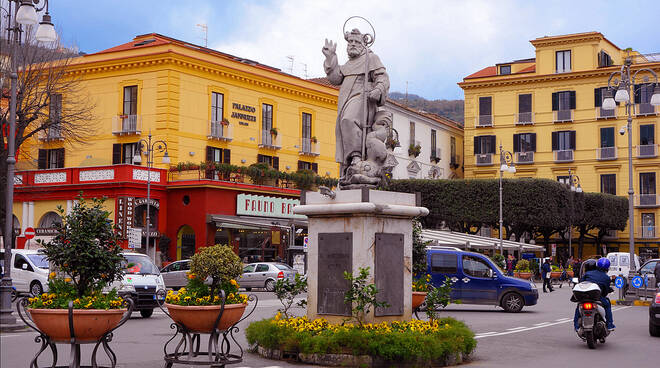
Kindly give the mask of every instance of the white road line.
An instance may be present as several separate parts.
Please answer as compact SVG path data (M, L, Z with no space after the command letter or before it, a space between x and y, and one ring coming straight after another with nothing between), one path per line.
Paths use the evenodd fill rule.
M555 320L555 322L560 322L564 321L571 320L571 318L563 318Z
M518 327L512 328L507 329L507 331L512 331L521 329L525 329L528 327L522 326Z
M553 322L540 322L542 323L537 323L533 325L535 326L541 326L546 325L551 323Z

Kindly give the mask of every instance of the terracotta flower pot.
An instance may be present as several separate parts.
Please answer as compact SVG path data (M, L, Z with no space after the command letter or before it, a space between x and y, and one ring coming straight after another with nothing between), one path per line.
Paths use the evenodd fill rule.
M98 309L84 310L73 310L73 323L75 336L78 341L83 342L98 341L104 334L117 326L128 309L116 309L102 310ZM31 318L38 328L56 342L69 342L71 337L70 333L67 309L28 309Z
M568 277L573 278L574 276L574 271L572 270L568 270L567 273Z
M413 291L412 294L412 307L413 311L415 309L423 303L426 297L427 293L428 292L419 292Z
M192 332L209 333L213 330L213 325L219 313L221 305L201 306L183 306L165 303L169 313L174 321L184 325ZM240 320L248 304L226 304L221 318L217 326L218 330L225 330Z
M518 275L519 273L518 277L522 279L527 279L527 280L531 279L532 273L530 272L519 272Z
M551 271L551 278L560 278L562 273L561 271Z

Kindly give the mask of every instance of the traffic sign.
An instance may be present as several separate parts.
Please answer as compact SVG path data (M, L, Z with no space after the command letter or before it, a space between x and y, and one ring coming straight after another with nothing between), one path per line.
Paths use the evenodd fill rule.
M305 252L309 251L308 250L309 239L308 236L305 236L303 242L303 251Z
M631 283L633 287L638 288L642 287L644 282L641 276L636 276L632 279Z
M24 234L25 238L29 240L29 239L33 239L35 236L35 229L31 227L29 227L25 229Z
M625 283L623 277L620 276L616 278L614 283L616 288L620 288L619 289L623 287Z

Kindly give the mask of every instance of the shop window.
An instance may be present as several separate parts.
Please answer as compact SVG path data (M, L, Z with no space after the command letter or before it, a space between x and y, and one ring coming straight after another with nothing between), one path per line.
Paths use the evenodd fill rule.
M135 207L134 222L134 227L139 228L146 228L147 220L146 222L147 210L147 204L143 204ZM149 226L152 229L157 229L159 209L151 205L149 212L149 219L150 217Z
M113 145L113 165L118 164L133 164L140 165L140 163L134 163L133 159L137 153L141 151L139 143L126 143L122 144L118 143Z
M38 149L38 169L47 169L64 168L64 158L65 148L59 148L57 149Z

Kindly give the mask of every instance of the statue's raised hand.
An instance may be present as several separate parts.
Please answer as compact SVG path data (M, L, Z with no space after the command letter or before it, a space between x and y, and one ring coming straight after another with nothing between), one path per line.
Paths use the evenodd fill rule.
M322 49L322 53L328 58L332 57L336 52L336 46L338 45L331 40L325 39L325 44L323 48Z

